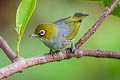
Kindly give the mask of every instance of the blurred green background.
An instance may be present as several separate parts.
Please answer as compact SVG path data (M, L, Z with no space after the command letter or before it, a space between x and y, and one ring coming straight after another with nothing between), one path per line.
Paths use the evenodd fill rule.
M96 21L102 14L104 11L104 7L102 3L100 2L91 1L87 2L82 2L78 0L38 0L37 5L37 7L27 26L26 30L22 39L20 47L20 55L26 58L30 57L35 56L49 52L49 49L41 42L36 38L32 38L28 37L28 35L33 33L37 25L41 23L51 23L55 21L72 15L77 12L80 12L89 14L89 16L84 19L81 26L79 33L76 38L75 42L79 40L79 39ZM24 70L24 72L20 73L18 73L4 80L119 80L120 72L120 60L116 59L95 58L93 57L83 57L79 59L73 58L68 60L64 60L59 62L55 62L42 65L35 66ZM81 48L95 49L108 50L116 51L120 51L120 18L109 15L107 18L101 25L101 26L98 30ZM20 2L20 0L0 0L0 34L8 43L11 48L16 52L16 42L17 34L15 30L15 26L16 12L18 6ZM4 51L0 50L0 68L1 68L11 63L3 52Z

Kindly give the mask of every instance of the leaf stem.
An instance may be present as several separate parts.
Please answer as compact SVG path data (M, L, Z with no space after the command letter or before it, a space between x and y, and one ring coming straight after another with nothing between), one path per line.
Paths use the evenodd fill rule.
M15 57L19 57L19 48L21 39L22 38L18 36L17 41L17 56Z

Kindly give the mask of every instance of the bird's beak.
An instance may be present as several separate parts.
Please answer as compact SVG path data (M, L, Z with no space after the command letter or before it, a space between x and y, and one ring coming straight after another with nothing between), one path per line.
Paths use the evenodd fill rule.
M34 33L30 35L28 36L30 37L34 37L38 36L38 35Z

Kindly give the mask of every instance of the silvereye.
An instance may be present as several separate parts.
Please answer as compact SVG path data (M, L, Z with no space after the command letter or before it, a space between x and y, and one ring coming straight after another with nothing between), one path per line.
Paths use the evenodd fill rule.
M35 28L35 32L30 36L35 36L39 38L49 49L50 47L50 52L51 54L53 50L60 50L64 48L69 44L71 43L72 45L72 51L74 51L76 49L74 43L74 39L77 34L79 30L80 26L81 23L83 18L87 16L88 16L88 14L76 13L74 15L63 19L61 19L57 21L53 22L53 24L42 24L38 25L36 29Z

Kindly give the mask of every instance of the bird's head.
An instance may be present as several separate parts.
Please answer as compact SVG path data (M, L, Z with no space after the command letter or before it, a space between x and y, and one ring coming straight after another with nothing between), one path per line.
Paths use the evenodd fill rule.
M54 39L56 35L57 27L53 24L41 24L40 25L39 24L35 30L35 32L30 36L32 37L36 37L40 38L44 40L53 40Z

